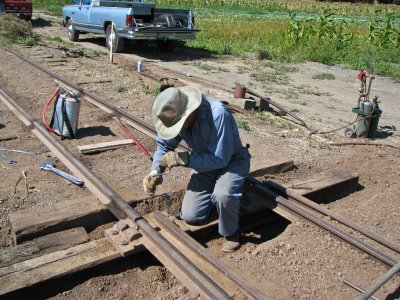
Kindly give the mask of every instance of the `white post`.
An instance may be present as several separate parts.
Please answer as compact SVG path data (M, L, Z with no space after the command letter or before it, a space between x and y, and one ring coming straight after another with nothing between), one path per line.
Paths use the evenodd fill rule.
M112 22L111 26L110 43L110 62L113 62L113 35L115 35L114 26L114 22Z

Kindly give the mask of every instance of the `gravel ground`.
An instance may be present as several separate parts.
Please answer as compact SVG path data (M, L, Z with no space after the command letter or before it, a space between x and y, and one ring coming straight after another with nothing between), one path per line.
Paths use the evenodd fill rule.
M323 206L360 224L395 243L400 243L399 156L399 137L396 130L400 125L398 98L400 84L378 77L373 91L381 96L383 113L380 123L382 130L374 145L352 145L333 147L328 142L369 142L362 139L352 140L342 137L342 132L311 136L303 128L278 121L266 122L249 113L237 113L236 117L247 122L249 130L240 129L243 142L249 143L254 163L263 156L277 154L294 160L297 168L287 173L260 178L286 184L333 169L343 169L358 175L361 188L348 196ZM291 223L276 222L243 235L243 247L232 255L219 252L223 241L219 236L206 237L200 241L230 267L263 290L273 299L354 299L359 294L343 283L344 278L365 289L386 272L385 266L324 231L302 220ZM145 53L130 51L132 55L146 55L147 60L158 59L157 64L176 70L184 70L229 87L236 79L257 90L267 92L275 100L301 115L312 126L326 130L343 126L342 120L352 120L351 108L357 96L357 71L311 63L292 66L285 82L252 80L252 72L256 67L266 74L275 71L250 57L244 59L208 57L192 49L178 48L174 53L162 54L149 46ZM66 41L66 34L56 18L38 12L33 19L34 29L43 36L62 38L63 42L55 38L44 40L41 45L30 48L16 46L15 50L116 105L150 123L149 113L153 97L151 87L128 76L123 67L109 63L103 39L87 36L78 44L87 56L73 57L67 52L58 50L59 45L72 49ZM37 167L44 159L54 161L57 167L68 171L15 116L4 104L0 102L0 146L40 152L39 156L34 157L18 154L8 154L18 162L10 166L1 161L0 204L0 243L3 248L12 246L8 214L13 211L51 205L69 199L90 195L89 190L69 184ZM196 298L164 267L148 252L92 269L32 293L37 298L60 299L189 299ZM79 154L75 146L127 138L110 116L84 101L80 113L78 139L61 141L99 176L125 198L142 194L141 181L149 170L149 163L146 157L134 146L87 156ZM0 49L0 86L37 119L41 119L42 108L56 86L52 78L12 55ZM178 190L186 186L189 171L176 169L166 179L159 192ZM399 277L394 277L375 294L379 299L394 299L399 297ZM154 151L154 141L138 132L132 131L148 150ZM311 75L326 71L335 75L334 81L314 80ZM355 233L359 237L398 260L400 256ZM287 93L292 89L296 90L297 96L294 101ZM18 180L23 172L27 177L27 184ZM211 70L204 65L213 66Z

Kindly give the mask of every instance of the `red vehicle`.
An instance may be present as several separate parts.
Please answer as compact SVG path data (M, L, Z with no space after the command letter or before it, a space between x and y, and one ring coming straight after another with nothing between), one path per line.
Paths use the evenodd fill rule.
M0 2L3 1L4 9L4 13L7 13L12 14L20 18L22 18L29 21L32 17L32 0L0 0Z

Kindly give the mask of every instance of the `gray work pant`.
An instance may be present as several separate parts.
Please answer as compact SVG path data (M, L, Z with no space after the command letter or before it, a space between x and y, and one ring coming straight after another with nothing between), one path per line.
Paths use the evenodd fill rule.
M182 204L180 217L185 221L192 224L204 222L209 216L212 208L216 207L219 217L219 233L223 236L233 235L238 229L240 200L242 196L242 188L246 177L249 173L250 163L249 159L241 158L231 161L227 167L216 171L200 173L194 172L192 174Z

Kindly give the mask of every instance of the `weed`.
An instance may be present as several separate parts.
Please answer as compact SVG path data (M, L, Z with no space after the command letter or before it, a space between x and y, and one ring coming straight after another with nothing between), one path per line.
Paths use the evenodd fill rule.
M126 87L122 84L118 84L116 88L118 93L122 93L122 92L126 91Z
M62 43L64 41L60 38L62 37L56 36L51 36L47 37L47 40L51 41L56 42Z
M312 76L313 79L322 80L334 80L335 78L335 76L334 75L330 73L322 72L323 73L318 73Z
M259 60L270 60L274 57L273 56L269 50L264 48L262 49L258 49L256 52L256 58Z
M98 57L104 55L108 54L107 53L103 51L97 50L99 49L93 49L92 48L88 49L89 51L89 55L93 57Z
M279 84L288 84L289 82L289 78L287 75L279 74L279 72L273 71L271 72L261 72L251 73L250 76L251 77L255 79L256 81L261 82L273 82Z
M291 129L295 128L295 125L289 121L286 120L280 117L277 117L266 114L258 109L254 109L250 111L251 115L257 119L264 121L265 121L270 124L272 124L280 128Z
M144 93L149 94L155 97L159 95L160 93L160 89L155 87L154 88L150 88L150 87L146 85L142 85L142 89Z
M236 117L235 115L235 120L238 127L239 128L250 131L250 126L247 121L244 118L240 117Z

